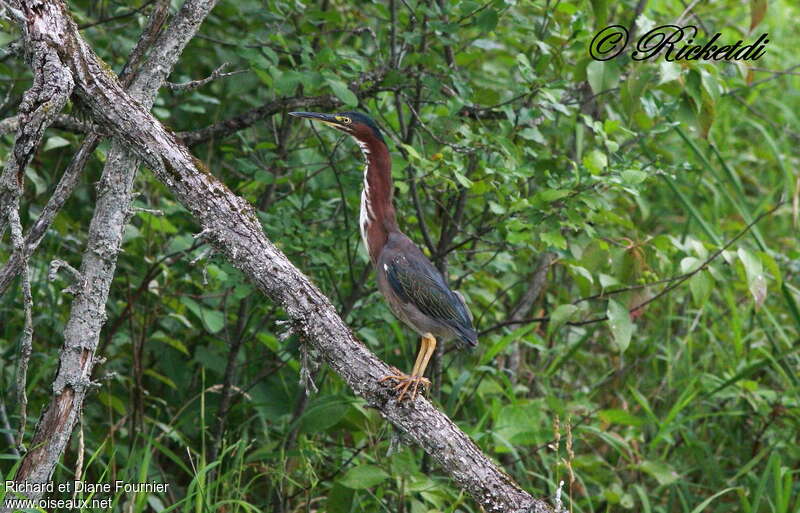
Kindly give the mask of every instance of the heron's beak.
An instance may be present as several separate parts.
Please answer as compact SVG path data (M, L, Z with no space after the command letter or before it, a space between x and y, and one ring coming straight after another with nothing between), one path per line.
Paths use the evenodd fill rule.
M335 128L339 128L343 125L336 118L334 115L321 113L309 112L289 112L289 115L302 118L306 118L314 121L318 121L326 124Z

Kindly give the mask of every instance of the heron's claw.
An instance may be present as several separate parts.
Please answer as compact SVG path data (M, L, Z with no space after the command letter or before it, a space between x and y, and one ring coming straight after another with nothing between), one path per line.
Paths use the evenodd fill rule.
M413 401L419 392L420 385L422 385L422 389L426 391L430 386L431 382L423 376L410 376L402 372L395 368L392 368L393 374L382 377L379 381L381 383L391 380L397 381L397 383L393 388L400 391L397 401L402 402L406 395Z

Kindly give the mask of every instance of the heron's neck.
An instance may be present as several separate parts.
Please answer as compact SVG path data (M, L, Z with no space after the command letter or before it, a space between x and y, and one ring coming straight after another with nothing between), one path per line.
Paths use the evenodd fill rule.
M360 216L359 222L362 239L368 251L371 261L375 264L381 251L388 240L389 233L398 230L393 202L393 184L391 174L391 161L387 145L380 141L367 142L357 141L366 160L363 188L361 197Z

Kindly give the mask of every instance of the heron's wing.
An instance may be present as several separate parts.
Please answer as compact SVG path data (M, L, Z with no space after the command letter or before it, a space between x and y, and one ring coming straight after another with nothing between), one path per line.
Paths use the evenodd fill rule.
M384 263L384 269L387 274L388 282L392 289L403 302L410 303L417 307L422 313L438 321L471 329L472 324L469 318L469 314L462 300L449 289L440 273L425 259L410 259L402 255L398 255Z

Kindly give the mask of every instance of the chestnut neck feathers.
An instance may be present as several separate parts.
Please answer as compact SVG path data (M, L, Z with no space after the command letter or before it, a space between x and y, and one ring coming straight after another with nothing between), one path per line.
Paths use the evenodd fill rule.
M357 142L366 161L360 209L359 226L362 238L374 266L376 264L381 251L386 243L391 232L399 231L393 204L393 184L391 174L391 161L388 148L384 142L376 138L369 138L365 140L355 136Z

